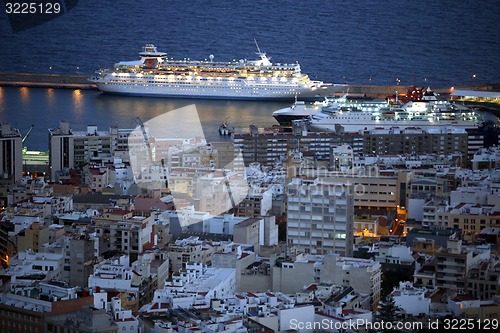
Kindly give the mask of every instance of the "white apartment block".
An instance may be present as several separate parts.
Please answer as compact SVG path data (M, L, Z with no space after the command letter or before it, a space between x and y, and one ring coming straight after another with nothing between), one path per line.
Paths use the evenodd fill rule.
M168 304L170 308L187 308L194 307L205 308L209 306L212 298L224 298L234 294L235 290L235 269L231 268L208 268L200 263L188 263L185 269L173 274L171 280L166 282L164 288L156 290L154 294L153 302L142 308L146 311L156 308L161 309L157 304Z
M113 260L106 260L94 266L94 273L89 276L88 283L89 288L94 288L98 287L107 290L113 290L133 292L137 293L139 291L140 277L135 273L128 263L128 256L121 256L120 258Z
M430 310L431 300L427 295L427 289L423 287L418 288L413 286L411 282L406 281L404 282L400 282L398 287L395 287L391 294L397 306L401 307L405 313L414 316L418 316L422 314L429 315Z
M289 246L306 253L317 254L323 254L336 253L347 256L352 256L353 246L354 189L352 184L334 182L322 179L315 179L295 178L288 186L287 242Z
M10 266L6 271L7 275L11 276L11 286L30 286L34 285L36 281L48 281L52 279L61 279L63 275L64 261L64 255L60 253L38 253L31 250L27 250L17 254L17 255L11 259Z
M274 265L271 268L272 290L288 293L293 293L312 283L332 283L336 285L347 286L351 286L355 292L365 295L370 295L371 299L371 308L375 310L380 299L381 285L381 264L373 260L347 257L336 255L338 254L322 255L300 254L294 258L287 260L276 260Z

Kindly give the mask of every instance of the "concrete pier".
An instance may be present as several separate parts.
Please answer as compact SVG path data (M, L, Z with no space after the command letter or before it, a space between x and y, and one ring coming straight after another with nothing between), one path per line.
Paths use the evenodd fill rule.
M10 73L0 72L0 86L18 86L31 87L54 88L85 89L96 89L95 85L87 81L90 76L80 75L54 74L20 73ZM402 94L407 92L408 86L404 85L383 86L371 85L350 85L343 91L335 93L335 95L341 95L347 92L351 96L381 97L392 96L397 92ZM492 91L496 91L500 88L497 83L492 85L479 85L464 87L455 87L455 89ZM430 87L437 93L445 95L450 93L450 87ZM327 88L326 95L330 94Z
M50 74L15 73L0 73L0 86L12 86L31 87L54 88L84 89L96 89L95 85L89 82L88 81L88 76L80 75Z

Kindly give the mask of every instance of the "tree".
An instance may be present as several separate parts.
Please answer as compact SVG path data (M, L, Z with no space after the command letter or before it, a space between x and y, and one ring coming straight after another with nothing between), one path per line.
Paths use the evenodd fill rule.
M389 293L380 304L379 308L375 317L376 321L392 322L401 321L403 318L403 309L396 305L393 297Z

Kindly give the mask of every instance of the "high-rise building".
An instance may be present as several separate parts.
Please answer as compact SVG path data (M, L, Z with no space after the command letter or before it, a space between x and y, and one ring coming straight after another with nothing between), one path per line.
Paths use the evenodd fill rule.
M326 254L335 253L345 256L352 256L353 248L353 227L354 201L353 184L334 182L323 179L294 178L288 186L287 242L289 246L303 252L315 254Z
M126 139L131 130L127 129L119 129L115 127L111 127L109 131L101 131L94 125L88 125L86 130L82 131L75 131L71 129L69 123L65 121L61 121L58 128L49 129L49 150L50 176L52 181L58 181L58 174L61 170L70 169L80 166L93 161L99 162L105 159L110 159L114 151L125 151L128 146Z
M10 181L14 183L21 179L22 175L22 138L18 129L14 129L7 123L2 123L0 126L0 175L1 179Z
M94 240L85 235L78 235L70 239L70 247L71 251L70 256L70 276L69 281L71 286L88 287L88 278L93 272L93 267L95 263L93 262L94 256Z
M74 168L74 145L73 134L69 126L69 123L61 120L59 128L49 129L49 154L50 176L50 180L56 180L56 173L61 170Z

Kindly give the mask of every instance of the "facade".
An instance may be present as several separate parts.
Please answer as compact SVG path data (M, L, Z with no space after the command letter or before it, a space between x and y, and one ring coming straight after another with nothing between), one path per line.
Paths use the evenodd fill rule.
M113 320L112 316L107 313L105 309L98 309L92 306L83 306L80 311L70 314L47 317L46 332L49 333L69 332L78 333L118 333L119 326ZM135 325L134 328L138 328ZM124 326L128 329L129 327Z
M69 239L70 253L70 260L68 264L70 272L69 280L69 284L73 286L88 287L88 278L93 272L93 267L97 260L96 259L94 251L95 240L86 235L77 235Z
M233 143L234 142L212 142L211 145L217 152L217 159L218 165L216 165L216 168L223 168L231 163L235 163L235 168L240 168L244 161L236 159L238 155L238 151Z
M83 306L93 305L94 299L92 296L79 296L77 292L76 288L70 288L58 282L51 282L47 283L41 283L37 286L19 287L14 289L13 293L4 293L0 294L0 331L5 332L27 332L42 333L46 332L46 319L50 316L60 316L65 317L72 312L77 311Z
M356 215L363 215L370 214L379 216L387 214L387 211L398 211L398 209L406 209L409 195L409 185L413 175L412 171L402 170L385 170L376 165L371 166L367 165L341 171L326 172L320 169L302 169L300 174L309 177L320 177L329 181L346 183L354 185L354 206Z
M131 265L127 262L131 259L126 255L114 260L107 260L95 265L93 274L89 275L88 284L89 288L93 288L98 290L115 291L126 293L131 302L128 302L127 306L132 312L136 313L141 306L151 301L153 295L153 291L158 287L158 276L164 279L168 273L168 264L151 267L155 256L149 255L143 255Z
M411 282L400 282L398 287L394 288L393 292L391 294L397 306L403 309L405 313L414 316L425 315L429 315L430 310L431 298L426 297L427 289L423 287L414 287Z
M380 243L378 253L375 257L375 261L377 261L383 264L385 263L390 264L403 265L405 266L414 264L415 259L412 255L412 252L410 248L404 245L390 243Z
M70 128L70 124L65 121L61 121L58 128L49 129L49 150L50 180L57 181L62 170L74 168L85 164L94 161L100 162L104 159L111 159L115 150L120 151L125 150L128 146L128 142L125 138L131 132L128 129L120 130L114 127L107 131L98 130L97 126L93 125L88 125L86 131L75 131Z
M472 169L476 170L489 169L487 170L496 169L500 169L500 151L499 147L490 147L488 148L482 148L477 151L474 155L472 159Z
M489 260L482 260L471 267L468 272L467 279L467 289L468 293L481 300L490 300L496 295L500 295L500 260L496 259L491 259Z
M351 286L355 292L370 296L370 309L373 310L377 308L381 295L381 291L382 269L380 263L372 260L366 259L344 257L335 255L325 255L324 268L321 270L322 280L327 282L330 278L334 284L346 286Z
M433 256L433 258L424 263L414 271L413 277L414 285L415 286L425 287L431 289L435 287L436 283L436 271L437 261Z
M461 229L464 234L466 233L479 234L482 229L489 228L496 228L500 227L500 208L492 204L469 204L461 203L452 208L447 211L448 226Z
M198 237L192 236L185 239L179 239L165 247L164 249L167 253L171 264L171 272L177 272L182 269L185 269L187 264L190 262L196 262L205 265L211 263L212 255L222 249L222 246L213 243L201 241Z
M329 181L330 180L296 178L288 185L287 240L288 246L307 253L322 254L337 253L344 256L351 256L353 244L353 227L354 201L353 186L349 184Z
M14 226L12 223L5 221L0 221L0 265L5 267L9 265L9 261L14 251L14 246L9 240L9 231L14 231Z
M456 290L460 294L467 293L467 279L470 269L481 260L489 259L490 255L489 246L472 248L464 247L462 245L462 240L455 236L451 236L448 241L446 247L436 252L436 259L437 263L436 270L436 286L440 288Z
M246 197L237 205L236 209L236 215L240 217L253 217L255 218L268 215L268 211L272 208L272 194L270 190L260 189L260 187L258 191L251 189Z
M481 301L471 296L465 295L457 295L456 297L448 299L448 309L454 316L458 317L467 318L471 320L477 319L482 320L489 320L491 321L500 319L499 312L500 314L500 298L495 296L493 300Z
M234 146L241 149L246 166L253 162L257 162L265 166L273 166L276 161L286 157L289 151L293 149L305 154L313 155L316 159L320 160L329 161L331 146L344 143L348 144L353 148L355 152L361 152L362 136L356 133L337 134L333 132L305 132L297 133L270 131L266 131L262 133L251 131L250 133L234 134Z
M63 226L59 225L53 224L49 226L45 226L39 222L34 222L21 232L17 236L17 245L18 251L32 250L36 252L40 252L44 244L48 244L53 242L60 238L64 235L65 231Z
M227 297L235 293L235 269L231 268L208 268L200 263L188 263L185 270L173 274L171 280L167 281L164 288L156 290L154 294L153 302L144 307L141 311L148 311L148 309L161 308L159 305L164 304L168 305L171 309L180 308L201 307L210 306L212 299Z
M40 230L45 226L40 222L33 222L25 229L20 232L17 236L17 247L18 251L32 250L38 253L39 247L39 236Z
M136 257L145 250L152 248L155 240L153 233L154 216L145 217L141 216L134 216L133 211L118 209L110 209L105 210L101 216L97 216L93 218L95 225L95 229L98 236L103 238L104 248L100 250L100 253L111 250L116 250L129 255L133 255Z
M232 243L225 246L223 250L215 253L212 256L212 267L217 268L235 268L235 289L237 292L248 291L256 291L250 284L258 280L257 274L250 276L250 278L245 281L246 271L250 267L252 267L252 273L258 270L254 269L256 260L256 253L242 250L242 246L237 244Z
M21 179L23 170L22 151L22 138L19 130L13 128L7 123L2 123L0 126L0 174L3 180L8 180L13 184Z
M234 230L233 241L237 243L253 245L255 252L259 254L260 246L273 246L278 244L278 226L276 225L274 215L261 218L250 218L238 223L234 225Z
M286 293L293 293L299 291L306 285L313 283L332 283L336 285L352 287L355 292L366 295L370 295L370 309L375 310L380 300L381 286L381 264L373 260L347 257L340 256L335 254L323 255L300 254L294 258L286 260L280 258L270 262L272 263L271 272L272 286L271 290L280 291Z
M459 152L462 154L464 163L466 161L468 145L468 133L463 129L458 129L450 127L446 127L435 130L427 130L419 128L409 128L401 129L397 128L383 129L375 129L364 133L363 140L363 154L393 155L402 154L415 155L422 155L431 153L438 154L447 154Z
M56 174L62 170L74 168L74 145L73 134L68 122L62 120L58 128L49 129L49 154L50 176L50 180L56 180Z

